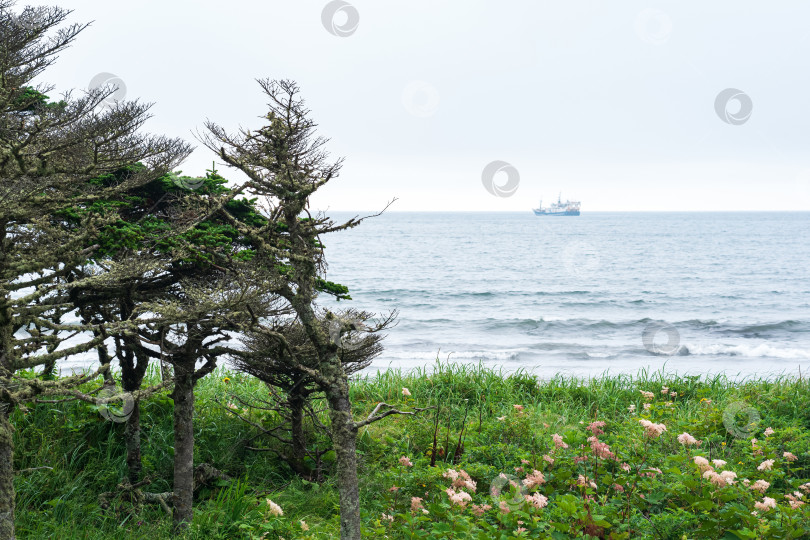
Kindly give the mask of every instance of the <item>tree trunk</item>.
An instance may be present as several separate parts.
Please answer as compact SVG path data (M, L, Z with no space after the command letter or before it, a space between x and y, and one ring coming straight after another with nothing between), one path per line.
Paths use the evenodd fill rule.
M135 392L140 389L149 363L149 358L144 354L136 340L130 336L124 339L125 348L119 356L120 360L122 387L125 392ZM125 433L126 459L128 470L128 476L130 483L134 484L139 481L142 470L142 461L140 431L140 402L136 399L131 415L126 419ZM131 307L122 308L122 321L131 315Z
M173 513L174 528L177 530L185 528L191 523L193 515L193 466L194 444L193 419L194 395L194 382L193 377L195 364L193 360L175 364L175 383L172 395L174 402L174 458Z
M354 424L351 412L351 406L348 396L348 387L345 380L339 383L338 388L334 388L327 392L330 412L332 439L337 461L337 482L339 490L341 533L341 540L361 540L361 533L359 503L359 488L357 472L356 440L357 430Z
M0 404L0 540L13 540L15 536L14 516L15 508L14 473L13 466L13 427L9 421L7 404Z
M288 400L288 404L290 412L292 451L292 458L295 463L295 468L299 473L305 469L306 445L303 425L304 413L304 409L306 401L304 397L296 394L291 394Z
M126 457L126 461L128 469L128 477L131 484L136 484L140 479L142 468L140 428L140 405L139 400L136 400L130 416L126 419L125 433Z

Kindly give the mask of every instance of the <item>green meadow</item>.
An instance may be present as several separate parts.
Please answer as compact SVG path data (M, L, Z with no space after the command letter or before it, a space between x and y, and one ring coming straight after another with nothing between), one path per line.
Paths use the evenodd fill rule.
M394 415L359 430L358 439L361 508L364 538L810 538L810 511L804 502L810 495L810 383L796 378L730 380L725 377L682 377L659 372L642 372L637 377L608 375L586 380L558 376L544 381L523 371L508 374L479 365L439 364L411 372L392 370L353 380L351 390L355 419L364 418L382 401L405 412L422 409L418 414ZM277 413L268 409L268 389L254 377L221 369L198 382L195 407L195 464L208 463L228 476L197 488L194 519L186 538L339 538L338 494L333 478L334 455L327 451L318 466L323 473L306 479L293 472L279 456L285 444L263 432L281 423ZM123 424L106 420L97 407L82 401L52 401L13 411L19 538L171 538L171 518L160 505L138 497L138 490L100 505L98 495L113 490L126 476ZM141 492L164 493L172 489L172 400L163 393L141 402L144 475L150 482L138 488ZM307 422L309 448L327 448L329 438L315 427L327 418L319 402ZM149 372L149 383L159 382L159 372Z

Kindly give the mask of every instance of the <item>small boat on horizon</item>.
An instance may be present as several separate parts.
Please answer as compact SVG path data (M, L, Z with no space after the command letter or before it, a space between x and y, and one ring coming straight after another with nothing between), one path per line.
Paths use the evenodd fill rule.
M567 200L564 202L561 201L561 194L559 194L557 202L546 208L543 208L541 199L538 209L533 209L534 214L538 216L548 215L553 216L580 216L580 202Z

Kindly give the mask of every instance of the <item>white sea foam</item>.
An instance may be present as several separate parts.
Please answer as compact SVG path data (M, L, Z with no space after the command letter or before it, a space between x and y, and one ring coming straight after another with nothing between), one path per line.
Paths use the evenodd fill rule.
M724 344L686 344L685 346L688 350L690 355L722 355L758 358L799 359L810 359L810 349L779 347L774 346L767 343L761 343L757 344L738 344L734 345Z
M388 359L415 360L435 360L437 357L443 361L449 357L451 361L455 360L470 359L495 360L499 361L514 360L519 358L520 353L528 351L528 349L501 349L499 350L475 350L461 351L451 350L429 351L411 351L393 350L384 352L384 357Z

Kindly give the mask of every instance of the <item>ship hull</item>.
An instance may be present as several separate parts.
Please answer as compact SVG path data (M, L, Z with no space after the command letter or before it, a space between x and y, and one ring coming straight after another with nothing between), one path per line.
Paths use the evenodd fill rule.
M580 210L565 211L559 212L550 212L542 210L533 209L534 214L537 216L580 216Z

